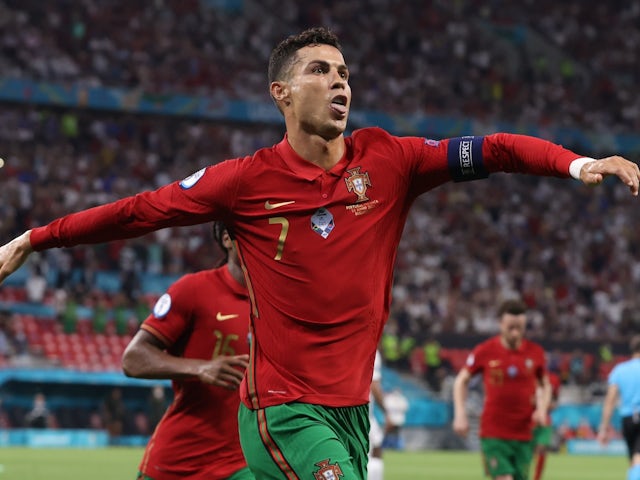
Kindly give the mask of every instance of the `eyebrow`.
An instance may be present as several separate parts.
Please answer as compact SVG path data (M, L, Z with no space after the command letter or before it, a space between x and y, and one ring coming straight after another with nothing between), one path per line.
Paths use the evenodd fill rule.
M312 65L316 64L320 65L324 67L330 67L331 63L325 60L320 59L316 59L314 60L310 60L307 65ZM346 64L342 63L341 63L337 65L337 70L342 71L348 71L348 68Z

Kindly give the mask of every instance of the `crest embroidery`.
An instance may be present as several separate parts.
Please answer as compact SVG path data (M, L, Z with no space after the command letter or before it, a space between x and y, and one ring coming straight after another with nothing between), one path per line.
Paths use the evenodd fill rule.
M337 480L341 477L344 477L341 469L337 462L334 464L330 464L330 458L319 462L315 464L319 469L313 473L316 480Z
M350 177L344 178L349 192L354 192L358 197L355 203L361 203L370 199L366 196L367 187L372 186L369 177L368 172L360 173L360 166L346 171L350 174Z

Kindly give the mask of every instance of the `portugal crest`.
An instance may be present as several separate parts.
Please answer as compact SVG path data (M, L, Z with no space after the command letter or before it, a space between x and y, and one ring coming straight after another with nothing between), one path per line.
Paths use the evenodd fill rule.
M316 480L337 480L341 477L344 477L341 469L337 462L334 464L330 464L330 459L321 461L315 464L319 469L313 473Z
M351 175L345 179L346 184L349 192L354 192L358 197L355 203L361 203L370 199L366 196L367 187L371 186L368 172L360 173L360 166L346 171Z

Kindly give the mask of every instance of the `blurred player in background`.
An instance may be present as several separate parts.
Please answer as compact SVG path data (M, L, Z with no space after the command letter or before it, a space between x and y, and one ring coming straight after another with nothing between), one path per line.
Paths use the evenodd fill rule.
M385 404L385 397L381 382L382 378L382 357L379 351L377 351L374 363L374 369L372 379L370 397L370 426L369 441L368 480L383 480L384 476L384 465L382 456L383 444L386 430L390 427L390 422L388 413ZM374 414L374 405L379 406L385 417L384 425L380 425Z
M546 424L551 395L551 387L546 371L545 355L542 347L524 338L527 320L525 304L519 300L507 300L499 307L500 333L476 346L468 358L466 364L457 375L454 385L454 431L463 436L468 435L469 427L466 406L469 380L476 374L482 373L485 398L480 425L480 438L486 473L495 480L527 480L533 452L532 437L532 419L541 426Z
M197 480L246 480L253 479L242 453L238 434L237 413L240 400L237 390L248 362L249 302L243 275L233 244L224 225L216 221L213 226L214 237L225 253L225 263L218 268L186 275L177 280L157 302L152 313L144 322L124 352L122 363L126 375L139 378L169 379L173 381L174 399L150 439L139 467L138 480L175 480L185 478Z
M615 175L637 196L640 172L635 164L617 155L599 160L584 157L547 141L527 136L502 133L491 135L434 140L421 137L398 137L378 128L362 128L345 137L351 101L349 72L336 35L324 28L314 28L284 39L270 54L268 73L270 94L285 120L286 135L280 143L248 156L229 160L202 169L182 181L67 216L20 235L0 249L0 282L17 269L33 251L142 236L157 229L223 220L237 243L251 299L251 361L240 390L242 400L239 416L241 445L256 478L328 478L365 479L368 460L369 393L376 350L390 307L394 263L406 218L416 197L447 182L481 179L500 171L579 179L587 185L600 184L606 175Z
M640 480L640 335L634 335L630 342L631 358L615 366L608 376L608 389L603 404L601 420L598 433L598 441L605 446L610 436L610 423L616 405L619 399L619 410L622 426L622 432L627 448L630 464L626 480Z
M548 452L549 452L553 441L553 427L551 423L551 418L550 413L557 405L561 384L561 378L554 372L548 370L547 375L549 380L551 391L551 397L547 414L546 425L534 424L533 436L533 440L535 459L535 464L533 480L541 480L545 465ZM539 395L543 395L542 391Z

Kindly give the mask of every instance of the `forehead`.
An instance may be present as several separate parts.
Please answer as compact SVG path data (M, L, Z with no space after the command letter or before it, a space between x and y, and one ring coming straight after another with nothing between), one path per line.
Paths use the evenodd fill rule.
M297 65L305 66L316 61L326 62L333 65L340 66L346 66L344 58L341 52L336 48L332 46L324 44L317 44L313 45L309 45L302 48L297 51Z
M524 325L526 322L526 315L524 314L515 315L513 314L506 313L502 315L501 321L502 325L508 327L516 327Z

